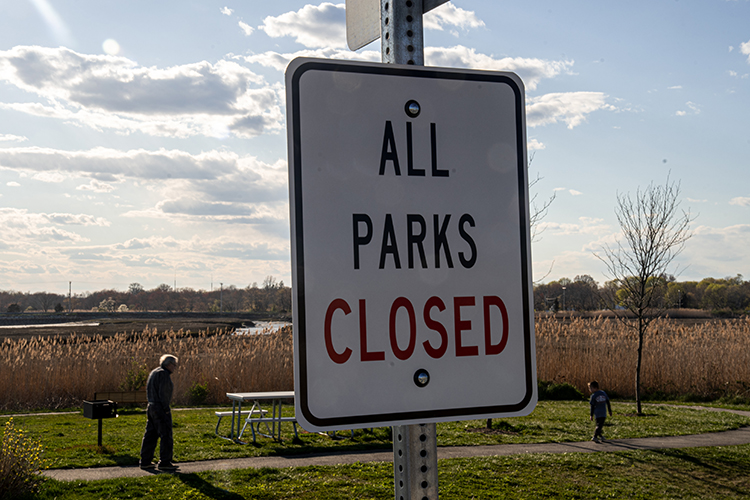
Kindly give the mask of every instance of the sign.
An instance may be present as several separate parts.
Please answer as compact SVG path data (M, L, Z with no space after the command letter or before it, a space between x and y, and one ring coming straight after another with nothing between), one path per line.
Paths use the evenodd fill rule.
M380 19L381 4L381 0L346 0L346 24L347 42L349 49L355 51L378 39L381 35L381 17ZM424 0L423 5L423 14L447 2L449 0Z
M523 83L516 74L299 58L292 61L286 71L292 241L296 416L307 430L325 430L526 415L536 405L536 392Z

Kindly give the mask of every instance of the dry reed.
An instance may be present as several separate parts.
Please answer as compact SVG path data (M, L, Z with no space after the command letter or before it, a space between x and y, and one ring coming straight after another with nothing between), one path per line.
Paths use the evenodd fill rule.
M653 322L644 339L642 373L642 389L647 393L661 393L667 395L694 395L702 397L747 396L750 388L750 318L729 320L718 320L692 324L666 319L659 319ZM561 321L548 317L536 320L537 370L539 379L557 382L568 382L585 392L587 381L597 380L607 389L623 397L634 397L637 333L614 319L576 319Z
M224 330L209 334L204 331L194 334L178 331L158 332L148 328L141 333L119 334L109 337L94 336L88 337L80 336L24 339L15 341L5 340L0 346L0 409L51 408L81 405L81 400L94 398L95 392L118 391L120 385L135 364L146 365L151 369L157 366L160 355L166 353L175 354L180 360L180 365L173 377L175 384L174 404L188 403L188 390L194 383L207 384L209 391L208 403L226 403L225 392L251 391L291 390L293 386L293 366L291 326L274 333L264 332L257 335L236 335Z
M180 357L180 367L173 378L176 386L175 404L188 404L188 390L194 384L207 384L209 391L207 403L226 404L225 392L287 390L293 389L293 355L291 326L277 332L254 335L235 335L227 331L192 334L181 331L158 332L150 329L137 333L89 337L80 336L7 340L0 344L0 409L51 408L80 405L82 400L93 398L95 392L116 391L136 363L154 368L161 354L170 353ZM642 386L647 393L692 394L709 397L738 394L748 396L750 385L750 318L687 324L666 318L655 321L645 339L643 359ZM546 316L536 321L537 370L539 380L570 383L583 391L588 381L596 379L607 389L622 397L633 397L637 334L614 319L575 319L563 321Z

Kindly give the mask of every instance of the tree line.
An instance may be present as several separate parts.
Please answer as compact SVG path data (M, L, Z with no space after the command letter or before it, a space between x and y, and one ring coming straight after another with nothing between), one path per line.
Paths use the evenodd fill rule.
M162 284L149 291L138 283L132 283L126 292L109 289L89 293L75 294L69 299L67 295L44 292L30 293L0 290L0 311L13 313L28 312L107 311L226 312L291 312L291 289L269 275L260 286L255 282L242 289L232 285L211 291L182 288L175 290L170 285ZM682 308L701 309L718 314L750 313L750 283L739 274L734 277L704 279L700 281L678 281L672 276L651 279L663 281L657 302L665 308ZM615 297L615 308L621 305L618 300L624 300L624 288L612 279L600 286L590 275L578 275L573 279L565 278L534 286L534 307L536 311L592 311L606 308L605 297Z
M268 276L261 285L253 283L244 288L239 288L233 285L209 291L186 288L175 289L166 283L149 290L138 283L131 283L125 292L112 289L76 294L70 296L46 292L28 293L0 290L0 311L11 313L36 312L99 311L109 312L126 311L202 312L291 312L291 288L285 286L283 281L277 282L273 276Z
M702 309L717 314L750 313L750 281L744 280L742 274L733 277L719 278L706 278L700 281L677 281L674 276L654 277L648 279L663 281L653 288L659 291L654 303L658 308L669 309L685 308ZM624 306L627 292L624 283L613 280L605 282L601 287L590 275L578 275L573 280L565 278L534 286L534 306L536 311L589 311ZM610 304L604 301L614 301Z

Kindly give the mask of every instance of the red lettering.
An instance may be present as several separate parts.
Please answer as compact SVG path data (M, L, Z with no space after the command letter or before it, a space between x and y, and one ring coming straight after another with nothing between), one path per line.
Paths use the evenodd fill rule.
M413 353L416 343L416 317L414 309L410 301L403 297L399 297L393 303L390 311L389 322L389 335L392 350L396 358L403 361L409 358ZM400 308L406 308L409 319L409 344L405 350L400 349L398 345L396 333L396 316Z
M430 312L432 308L437 307L442 313L446 308L444 302L438 297L432 296L426 303L424 309L424 319L426 326L430 329L439 333L441 341L439 348L433 348L428 340L423 341L423 346L427 354L431 357L436 359L440 358L446 353L448 346L448 334L446 329L440 322L433 320L430 316Z
M367 339L366 316L366 303L365 299L359 299L359 313L360 335L360 341L361 361L380 361L385 360L385 351L375 351L371 352L367 350Z
M353 351L347 347L340 355L335 349L333 345L331 330L331 326L332 318L336 310L342 310L346 316L351 313L351 308L345 300L341 299L335 299L329 306L326 312L324 327L324 337L326 349L331 360L338 364L343 364L349 359Z
M462 332L471 329L471 321L461 319L461 313L460 308L464 306L475 306L475 297L454 297L454 325L455 331L456 353L456 357L467 356L479 356L479 351L478 346L464 346L462 343Z
M501 353L504 349L507 343L508 337L508 313L503 301L498 296L485 296L483 299L485 342L485 355L493 355ZM491 338L490 306L496 306L500 311L502 319L502 335L499 343L493 345Z

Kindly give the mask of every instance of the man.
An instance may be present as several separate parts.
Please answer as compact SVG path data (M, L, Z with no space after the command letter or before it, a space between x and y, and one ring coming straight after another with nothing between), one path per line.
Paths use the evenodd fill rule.
M147 383L147 396L148 400L147 413L147 425L142 441L140 465L141 469L152 469L156 467L163 471L173 471L178 468L172 463L173 451L172 420L170 406L173 390L171 375L177 367L178 359L172 355L166 354L160 357L160 366L150 372ZM157 467L152 462L158 438L160 441L160 459Z

